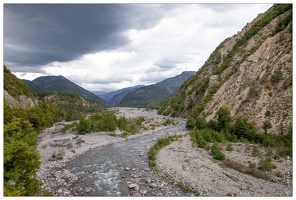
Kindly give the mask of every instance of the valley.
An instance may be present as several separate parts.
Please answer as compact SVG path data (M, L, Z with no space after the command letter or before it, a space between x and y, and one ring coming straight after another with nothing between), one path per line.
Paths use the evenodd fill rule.
M203 65L196 67L196 71L183 71L180 75L170 77L156 73L162 66L168 71L179 64L176 60L160 59L141 73L144 82L140 82L131 87L136 76L132 77L132 71L136 71L136 66L130 71L122 68L128 75L112 72L114 78L103 77L103 72L108 66L101 68L103 83L100 87L91 87L88 82L99 83L90 78L95 72L88 72L90 81L71 74L61 75L47 73L32 80L19 79L4 65L4 77L3 164L4 196L191 196L268 196L276 196L289 197L293 195L293 94L292 73L293 69L292 26L292 4L275 4L265 12L259 14L240 31L222 41L210 55ZM150 71L157 74L150 77L145 73ZM159 82L158 76L166 79ZM85 89L87 85L93 92ZM113 91L114 87L120 90Z
M196 196L194 192L186 192L180 189L177 183L181 182L187 185L202 196L292 196L292 158L281 158L272 162L277 166L269 174L265 173L272 179L257 178L251 175L242 173L220 162L213 159L207 150L197 148L190 140L189 131L186 131L184 119L173 118L180 123L168 126L161 125L165 117L156 114L155 110L149 111L137 108L113 108L116 112L117 117L125 116L127 118L144 117L151 124L160 124L149 130L143 130L138 134L124 138L120 136L119 130L115 131L117 136L112 136L106 132L99 132L82 135L77 135L73 132L63 133L62 129L65 124L61 123L56 124L39 135L37 149L43 162L38 173L39 179L45 183L42 187L56 196L185 196ZM257 145L241 143L233 143L233 151L226 152L226 142L222 146L227 158L242 165L259 162L259 157L252 156L252 147ZM160 150L157 156L157 171L148 166L148 151L154 145L158 138L165 138L174 134L183 135L166 147ZM63 158L54 160L52 154L62 152ZM258 146L263 155L267 155L267 149Z

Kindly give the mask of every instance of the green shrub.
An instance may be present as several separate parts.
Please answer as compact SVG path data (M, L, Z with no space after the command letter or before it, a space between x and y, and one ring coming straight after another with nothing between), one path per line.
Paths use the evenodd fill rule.
M187 120L186 124L186 128L189 130L196 128L195 127L195 123L193 118L191 117L190 116Z
M207 128L207 122L205 118L203 117L197 117L195 121L196 128L198 129L202 129Z
M259 150L257 146L253 146L252 156L255 157L261 157L262 155L261 151Z
M185 192L193 192L193 191L190 186L183 183L184 182L179 181L177 184L178 187Z
M208 143L201 135L199 137L198 135L197 142L199 148L204 148Z
M212 146L211 151L212 156L213 154L214 159L219 160L225 160L226 157L225 156L220 150L217 143L214 143Z
M226 151L233 151L233 148L231 144L227 144Z
M124 116L120 117L117 121L117 124L120 130L126 130L127 126L127 122L125 117Z
M258 169L262 171L271 171L271 170L276 168L276 167L275 165L271 163L271 159L269 158L264 159L266 160L261 159L258 165Z
M226 107L221 107L218 111L217 113L218 117L218 124L219 130L227 129L229 124L232 120L232 119L229 109Z

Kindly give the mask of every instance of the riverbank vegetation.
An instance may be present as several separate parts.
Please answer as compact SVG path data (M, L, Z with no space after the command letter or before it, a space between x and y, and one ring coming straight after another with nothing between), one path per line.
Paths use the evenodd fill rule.
M198 148L202 148L208 151L212 155L215 160L224 161L220 164L231 168L243 173L251 175L255 177L271 181L273 180L270 176L266 176L264 172L270 172L277 167L272 162L280 160L280 158L286 159L292 156L292 125L283 130L283 135L276 135L267 131L271 126L271 124L265 121L262 125L264 129L264 133L259 133L257 127L246 119L239 118L235 119L231 117L230 113L227 107L221 107L217 113L217 120L211 120L207 122L205 118L201 117L195 118L197 119L189 118L187 122L187 128L192 130L190 133L192 142L197 145ZM240 143L251 144L253 148L251 156L260 158L259 164L251 163L249 167L243 165L235 161L229 159L222 151L222 146L226 146L225 151L234 151L231 144ZM278 172L275 172L275 176L282 175ZM266 149L264 154L260 149Z

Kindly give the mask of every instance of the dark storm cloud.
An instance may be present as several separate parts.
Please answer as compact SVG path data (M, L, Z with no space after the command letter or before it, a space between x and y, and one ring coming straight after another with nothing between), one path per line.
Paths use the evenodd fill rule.
M13 71L15 66L38 66L47 64L54 61L69 61L77 59L84 54L89 53L107 50L111 50L122 46L128 44L129 40L125 37L123 33L130 28L137 29L146 29L157 25L162 17L165 7L157 4L111 4L113 5L105 4L4 4L4 62L13 63Z

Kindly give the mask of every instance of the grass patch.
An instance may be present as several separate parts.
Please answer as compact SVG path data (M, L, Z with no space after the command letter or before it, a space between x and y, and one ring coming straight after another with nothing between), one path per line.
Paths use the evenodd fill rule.
M42 148L43 150L47 148L47 145L45 144L41 146L41 150Z

